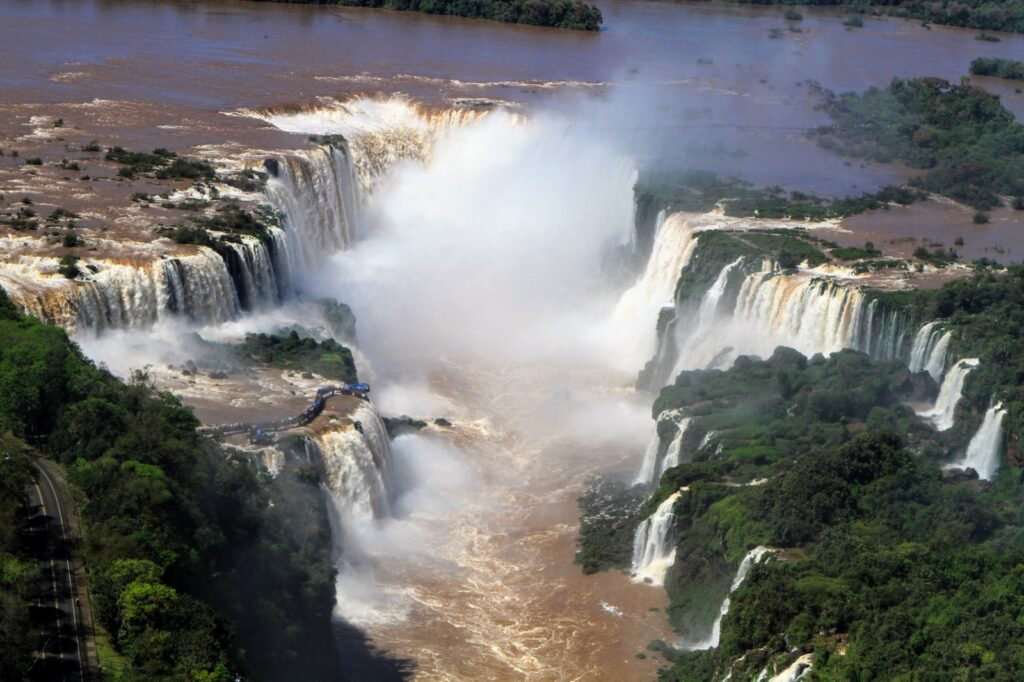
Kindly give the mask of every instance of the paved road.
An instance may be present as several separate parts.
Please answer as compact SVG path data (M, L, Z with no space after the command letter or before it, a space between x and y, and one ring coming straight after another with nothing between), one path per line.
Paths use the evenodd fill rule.
M85 682L90 679L82 620L78 604L75 574L71 559L71 544L72 532L68 515L69 511L60 499L53 480L43 467L35 464L39 475L36 482L29 490L32 503L32 516L30 520L30 538L40 569L40 585L36 602L31 609L34 620L39 624L41 631L40 641L37 647L37 658L29 677L33 680L71 680Z

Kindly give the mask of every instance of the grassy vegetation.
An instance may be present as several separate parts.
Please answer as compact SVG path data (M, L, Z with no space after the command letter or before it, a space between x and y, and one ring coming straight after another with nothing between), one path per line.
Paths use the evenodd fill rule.
M681 373L675 383L663 389L652 410L657 413L667 409L681 409L690 419L695 439L706 442L689 463L666 471L644 511L648 512L679 488L689 487L677 507L679 528L685 528L676 556L683 557L669 573L665 585L673 602L668 612L673 625L691 639L707 633L738 563L749 548L771 541L771 528L751 503L762 493L758 486L736 488L727 484L776 477L807 453L819 447L838 447L849 441L859 429L882 424L901 429L922 446L936 438L901 401L934 395L936 388L929 378L913 377L900 362L874 362L865 355L846 350L827 359L817 356L809 361L794 350L780 348L766 361L743 357L729 371L693 371Z
M194 433L199 421L172 396L156 392L144 373L137 372L127 385L90 363L61 330L21 316L0 289L0 441L5 454L0 459L0 609L0 678L25 679L33 640L23 617L30 601L20 580L20 566L4 554L24 509L24 481L17 469L26 442L64 467L81 503L85 556L96 620L113 638L101 644L109 666L123 665L124 680L227 680L338 679L339 669L331 625L334 585L329 526L319 487L319 474L294 463L271 481L245 460L234 457Z
M667 470L639 515L641 519L671 494L686 487L676 505L677 561L666 577L672 625L690 639L706 634L744 553L758 544L776 547L776 557L756 566L732 598L718 650L671 653L672 667L660 679L693 682L722 678L755 679L763 669L780 670L804 652L814 654L814 679L1017 679L1024 675L1020 646L1024 632L1024 581L1018 569L1024 562L1024 475L1020 446L1024 421L1024 265L1003 270L986 268L936 289L872 293L884 309L906 313L912 329L931 319L953 333L950 358L979 357L980 363L967 379L953 429L939 433L904 404L933 400L938 386L924 373L911 374L900 361L875 361L851 351L808 359L781 347L767 361L741 357L729 371L687 371L662 390L651 411L678 410L691 419L686 441L703 445L686 453L683 464ZM939 466L961 454L988 406L996 400L1007 410L1005 459L992 485L943 474ZM593 538L615 537L610 528L589 530ZM759 479L763 485L736 485ZM608 540L606 557L617 544Z
M801 220L816 222L843 217L874 209L885 208L891 203L906 205L925 196L918 190L893 186L887 187L873 194L829 200L797 191L787 192L779 187L757 188L737 178L723 178L708 171L690 171L679 173L643 172L633 190L639 200L653 202L671 211L707 212L721 206L727 216Z
M117 175L130 179L138 175L145 175L161 179L211 180L215 176L213 167L205 161L180 157L176 153L163 148L154 149L152 153L134 152L116 146L106 150L105 159L121 165Z
M630 564L632 553L634 532L642 517L641 512L646 502L647 492L639 487L631 487L621 482L609 480L595 480L590 482L585 493L577 499L581 513L578 549L573 560L581 566L583 573L591 574L612 568L627 568Z
M660 395L652 411L681 408L707 442L689 461L667 471L641 516L681 487L687 488L676 505L677 561L667 575L671 622L686 638L705 636L743 554L757 544L776 547L776 557L756 566L732 598L718 650L673 653L674 663L660 679L694 682L723 677L731 666L734 679L754 679L764 667L780 669L804 652L813 652L816 679L1016 679L1023 671L1018 651L1024 612L1016 566L1024 562L1023 514L1024 476L1019 469L1006 469L992 489L943 475L937 465L966 442L963 430L937 434L902 403L935 394L931 378L910 374L900 362L879 362L850 351L809 359L782 347L767 361L741 357L730 371L686 371ZM995 326L993 320L1019 304L1024 274L989 274L935 293L910 293L900 300L924 307L922 317L973 318L959 333ZM1019 348L1023 321L1019 309L990 334L988 344L1006 350L1008 330ZM1023 367L1018 359L1007 367L993 363L1005 389L1018 390ZM737 486L733 484L766 478L763 485Z
M507 23L515 23L558 28L592 31L598 30L602 22L601 10L580 0L338 0L260 0L304 4L322 4L380 8L492 20Z
M883 162L899 161L926 172L911 183L922 189L944 195L984 211L1002 204L1001 195L1024 196L1024 128L996 97L972 86L954 85L940 79L927 78L912 80L895 79L886 89L872 88L862 94L827 95L826 108L835 121L835 125L818 131L820 144L841 154Z
M937 1L929 0L735 0L740 3L753 4L774 4L824 6L849 6L851 11L864 12L870 7L872 12L883 13L930 23L995 31L1024 32L1024 0L941 0Z
M78 256L70 255L65 255L60 258L58 270L59 274L68 279L74 280L82 274L78 266L79 258Z
M349 383L357 383L356 367L350 350L331 339L320 342L310 338L301 338L295 330L284 337L264 334L249 334L236 352L246 360L260 364L294 371L315 373L328 379Z
M970 68L970 72L975 75L988 76L1014 80L1024 80L1024 62L1016 60L997 58L977 58L971 62Z

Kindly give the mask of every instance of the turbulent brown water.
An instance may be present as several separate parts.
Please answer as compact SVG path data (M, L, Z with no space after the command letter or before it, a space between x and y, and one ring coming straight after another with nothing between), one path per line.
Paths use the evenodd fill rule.
M644 434L634 427L645 420L643 400L625 389L631 377L592 367L447 365L429 385L461 427L452 447L441 434L400 437L394 444L396 458L416 458L419 486L400 507L412 510L373 533L367 549L375 562L374 590L359 591L358 577L342 580L341 612L366 628L380 648L413 660L422 679L650 680L657 661L634 658L652 640L671 636L662 610L667 604L663 591L634 583L617 571L587 578L571 563L576 531L576 499L589 472L633 467L636 453L629 445ZM604 433L591 433L595 414L606 416Z

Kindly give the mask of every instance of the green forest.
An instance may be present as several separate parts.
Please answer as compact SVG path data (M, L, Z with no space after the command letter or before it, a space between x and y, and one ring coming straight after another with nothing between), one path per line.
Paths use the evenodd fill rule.
M412 11L430 14L436 14L557 28L590 31L598 31L602 22L602 14L598 7L576 0L256 0L258 1L381 8L400 11Z
M868 10L938 24L995 31L1024 32L1024 1L1020 0L735 0L745 4L774 4L820 6L848 6L853 11L864 12Z
M330 622L335 590L329 526L315 468L292 463L272 480L250 463L196 436L197 419L170 394L156 391L144 371L137 371L127 384L89 362L62 330L20 315L0 288L0 508L0 567L0 614L4 635L0 640L0 678L22 679L36 643L24 605L36 573L17 530L24 525L29 457L46 457L62 465L79 499L85 541L80 548L89 575L96 619L113 644L103 662L121 680L233 680L238 674L254 680L334 679L339 665Z
M884 89L872 88L861 94L849 93L836 96L826 92L825 110L834 118L834 125L818 130L818 138L821 145L840 154L885 163L897 161L925 172L910 182L918 188L946 196L981 210L988 210L1003 204L1000 195L1024 197L1024 128L1000 102L998 97L970 85L954 85L937 78L895 79Z
M927 373L911 373L901 360L879 361L852 350L809 358L780 346L768 360L740 356L730 370L686 370L660 391L651 413L656 416L669 409L691 418L683 443L692 459L666 471L646 501L637 503L638 488L604 481L580 499L583 521L578 560L587 571L629 567L633 528L671 494L685 487L674 507L678 557L664 583L671 601L667 616L683 642L706 637L744 554L758 545L774 548L733 595L717 649L692 651L652 642L652 648L668 656L662 680L754 679L764 669L775 675L802 654L813 654L813 680L916 679L1020 679L1024 671L1021 642L1024 613L1020 566L1024 564L1024 482L1019 465L1024 403L1024 266L1006 269L985 268L935 289L872 293L885 308L905 315L912 329L934 319L953 333L949 357L978 357L982 362L968 378L952 430L939 433L906 405L932 402L938 387ZM941 469L961 454L993 400L1006 405L1004 463L992 483ZM659 430L663 452L676 427ZM733 249L728 234L710 245Z

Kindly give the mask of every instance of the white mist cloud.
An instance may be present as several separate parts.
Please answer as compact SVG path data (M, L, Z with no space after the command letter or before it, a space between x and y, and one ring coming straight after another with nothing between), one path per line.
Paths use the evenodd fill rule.
M631 230L633 163L610 142L601 138L586 119L547 114L525 119L499 111L472 123L440 132L427 163L408 162L397 167L376 187L366 214L368 237L349 251L333 256L320 278L323 294L338 296L352 305L360 322L360 337L379 367L409 369L438 357L481 355L511 360L592 357L608 351L595 332L606 318L612 298L601 283L600 262L602 246L610 239L620 239Z

